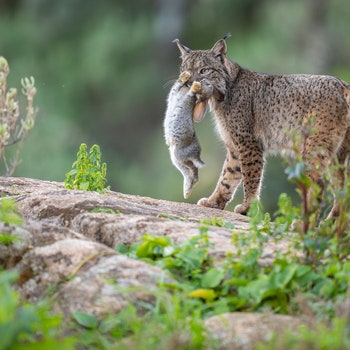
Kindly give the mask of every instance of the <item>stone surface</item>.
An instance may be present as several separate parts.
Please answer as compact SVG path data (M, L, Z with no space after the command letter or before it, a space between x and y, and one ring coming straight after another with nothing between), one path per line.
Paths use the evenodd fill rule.
M161 269L116 253L115 248L120 242L128 245L141 240L145 233L160 236L168 236L176 243L180 243L199 234L203 219L217 217L231 223L240 234L245 235L250 226L246 217L235 213L206 208L190 204L173 202L123 194L109 191L104 195L92 192L66 190L62 183L22 178L0 178L0 195L15 199L19 210L25 221L23 227L7 226L0 223L0 231L18 237L18 241L10 246L0 246L0 264L7 268L15 268L19 274L17 288L22 299L35 302L48 295L55 301L55 309L62 311L68 318L74 310L95 314L99 319L111 312L118 313L129 301L141 309L144 304L153 303L155 292L160 282L177 283ZM301 320L286 316L254 314L234 313L213 317L206 320L206 327L221 344L221 349L250 349L259 340L265 340L273 330L279 332L287 327L296 327ZM210 250L211 255L217 263L229 252L234 254L236 250L232 242L232 229L206 225L210 243L214 246ZM276 241L267 238L261 263L268 264L272 262L276 252L282 253L289 249L289 240Z
M218 340L220 345L219 350L229 350L233 349L238 350L249 350L255 349L255 345L260 342L268 341L272 338L273 333L282 334L288 329L292 331L297 331L297 328L302 324L306 324L307 321L294 317L285 315L252 313L229 313L209 318L205 321L205 325L214 338Z

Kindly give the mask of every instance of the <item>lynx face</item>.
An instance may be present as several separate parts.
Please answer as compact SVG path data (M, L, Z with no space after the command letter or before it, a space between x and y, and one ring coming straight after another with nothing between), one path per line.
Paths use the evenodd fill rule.
M230 79L226 65L226 45L224 40L219 40L211 50L199 50L193 51L184 46L177 41L177 44L181 53L182 63L180 69L181 72L187 71L191 73L191 78L188 82L189 86L194 81L200 81L205 79L211 83L214 88L213 95L215 99L222 101L226 95L229 87L227 83Z

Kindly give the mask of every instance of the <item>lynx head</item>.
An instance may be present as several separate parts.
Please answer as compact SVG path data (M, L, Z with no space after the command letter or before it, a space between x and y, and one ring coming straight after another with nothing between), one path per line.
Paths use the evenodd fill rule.
M191 77L187 84L191 85L193 81L200 81L204 79L212 84L214 88L212 97L218 101L223 101L228 91L228 83L232 78L229 73L229 65L233 63L226 58L227 47L225 40L229 35L227 35L222 39L218 40L210 50L192 50L180 43L178 39L173 40L176 42L181 54L182 63L180 69L181 72L187 71L191 73ZM201 119L195 117L197 115L203 117L205 113L206 107L208 100L199 102L203 104L196 109L201 109L201 113L194 113L194 117L195 121L200 121Z

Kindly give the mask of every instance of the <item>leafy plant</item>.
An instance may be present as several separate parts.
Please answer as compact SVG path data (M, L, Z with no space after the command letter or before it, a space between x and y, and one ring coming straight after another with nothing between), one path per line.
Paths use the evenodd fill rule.
M297 332L288 331L283 334L275 334L269 342L257 345L257 350L282 350L286 349L293 350L308 350L312 349L319 350L325 349L340 350L345 350L350 348L350 333L349 326L346 319L336 318L331 322L330 328L321 323L317 324L313 327L314 329L308 327L304 325L300 326Z
M13 88L7 89L7 78L10 72L9 64L5 58L0 55L0 156L4 163L6 170L4 175L11 176L19 163L19 156L25 140L29 132L34 126L35 118L37 114L33 104L35 94L36 94L35 82L33 77L21 79L22 88L22 92L27 98L26 116L20 117L19 105L17 97L17 89ZM16 151L12 162L8 162L4 148L17 143Z
M77 155L77 159L72 166L72 170L67 173L64 183L65 187L69 189L75 189L89 191L96 191L102 194L110 188L105 186L107 182L106 175L107 171L107 167L106 163L101 163L102 154L98 145L93 145L88 152L86 144L81 144Z
M6 198L2 198L1 200L0 198L0 221L3 222L8 225L20 225L24 222L23 221L15 206L15 204L14 200ZM6 244L8 245L17 241L17 237L16 236L8 235L10 234L0 232L0 244Z
M158 291L153 293L152 302L144 302L134 305L130 303L126 306L116 315L110 315L99 322L94 315L78 312L73 313L74 320L80 326L76 329L80 339L79 344L91 349L114 349L127 350L132 348L136 350L151 349L157 350L178 349L188 350L215 349L215 344L210 338L204 326L202 316L200 310L196 307L198 303L196 300L187 298L185 294L178 291L169 294L169 287L160 288ZM143 314L138 311L139 307L143 309Z
M44 303L21 305L17 293L12 289L12 284L17 278L16 273L9 271L1 271L0 276L0 350L9 350L14 349L18 350L25 349L33 349L42 350L46 349L59 350L63 348L69 350L73 350L75 341L73 337L67 337L61 332L60 327L62 320L61 316L50 314L48 305Z
M201 219L200 222L203 225L213 226L222 227L233 229L235 228L234 224L230 222L225 221L224 217L220 218L213 216L213 217Z

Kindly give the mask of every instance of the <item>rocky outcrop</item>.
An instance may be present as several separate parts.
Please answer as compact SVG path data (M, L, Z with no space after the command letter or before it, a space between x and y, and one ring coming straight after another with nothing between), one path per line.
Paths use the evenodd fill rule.
M19 238L12 246L0 246L0 263L7 268L14 268L19 272L18 291L23 299L34 302L50 294L56 301L56 308L69 316L73 310L93 313L99 318L109 312L119 312L128 302L139 301L152 302L153 295L160 282L176 283L172 278L159 268L116 253L115 248L120 242L129 245L140 240L145 233L154 235L171 237L173 241L179 243L199 234L202 219L217 217L234 224L235 229L245 234L249 227L246 217L227 211L221 211L184 203L177 203L109 191L104 195L92 192L66 190L62 183L20 178L0 178L0 192L2 196L14 198L25 223L22 228L2 224L1 231ZM220 339L221 349L249 349L257 341L266 339L266 335L275 330L280 331L288 326L295 328L300 320L286 316L236 313L212 317L206 321L206 326L216 339ZM210 252L213 258L219 260L229 252L234 253L236 248L231 244L232 229L222 227L208 226L208 237L213 246ZM276 250L282 251L288 249L288 241L275 242L267 240L261 263L269 263ZM253 327L255 331L248 331L248 323ZM122 289L129 289L129 293L123 293Z

